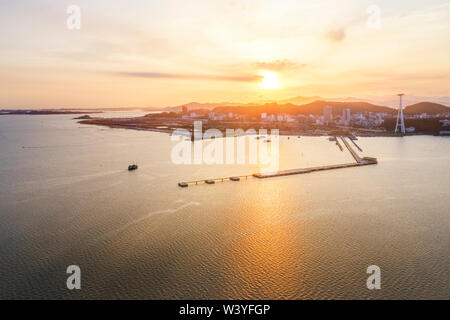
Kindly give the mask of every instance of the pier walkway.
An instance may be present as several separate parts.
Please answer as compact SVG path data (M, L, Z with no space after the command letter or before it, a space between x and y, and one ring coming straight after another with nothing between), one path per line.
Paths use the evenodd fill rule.
M364 152L363 151L356 143L354 139L350 139L351 141L360 152Z
M352 148L348 142L345 137L339 136L350 153L355 160L355 162L342 164L330 165L306 168L286 170L269 173L258 173L247 175L210 179L197 180L181 182L177 184L181 187L186 187L192 184L213 184L216 182L235 181L239 181L244 178L246 179L253 177L260 179L264 179L278 177L293 175L310 173L314 172L330 170L347 168L371 165L377 164L378 163L376 158L366 157L361 158Z
M340 136L339 138L343 141L344 144L351 154L357 163L361 163L362 161L362 160L356 152L356 151L353 150L350 145L344 137Z

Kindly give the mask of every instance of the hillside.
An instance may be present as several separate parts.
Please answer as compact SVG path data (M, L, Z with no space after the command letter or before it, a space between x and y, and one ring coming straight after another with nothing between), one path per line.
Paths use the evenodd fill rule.
M269 103L254 103L244 104L228 102L218 103L198 103L194 102L186 104L190 111L202 109L212 110L216 112L225 113L245 114L253 116L258 116L262 113L275 114L289 114L294 115L299 114L310 115L308 114L318 115L322 115L325 106L331 106L333 109L333 114L342 114L343 109L350 108L352 113L363 113L367 112L380 113L385 113L393 115L397 113L396 109L390 107L382 106L363 101L337 101L317 100L317 101L301 104L294 104L299 101L284 103L277 102ZM432 115L445 113L450 114L450 107L440 104L429 102L422 102L405 107L404 112L409 115L426 113ZM182 110L182 105L164 108L165 111L173 111L178 112Z
M290 98L288 99L278 100L275 102L282 104L286 104L290 103L292 104L296 104L300 105L301 104L310 103L319 100L320 100L324 99L318 96L311 97L295 96L297 97Z
M279 104L275 103L244 107L218 107L214 109L215 112L226 113L232 112L238 114L245 114L254 116L258 116L262 113L275 114L280 114L284 113L293 115L302 114L307 115L311 114L316 115L321 115L325 106L332 106L334 114L342 114L344 108L350 108L352 113L365 112L396 114L396 110L388 107L374 105L366 102L343 102L321 101L316 101L311 103L300 105L290 104L292 103L284 104Z
M389 107L376 105L366 102L347 102L325 101L321 100L306 104L300 106L301 112L299 113L308 114L323 114L323 110L325 106L332 106L334 114L342 114L343 110L347 108L351 109L351 113L369 112L378 113L382 113L395 114L396 110Z
M432 115L440 114L444 114L445 113L450 114L450 107L440 104L428 102L422 102L408 106L404 109L404 113L409 115L414 114L421 114L426 113Z
M176 106L172 106L163 108L164 111L171 112L177 112L181 111L183 106L187 107L189 111L199 109L206 109L211 110L217 107L222 106L240 107L253 106L257 104L243 104L230 102L212 103L204 103L192 102L185 104Z
M266 103L262 105L257 105L245 106L245 105L233 107L229 106L225 107L218 107L212 110L215 112L222 113L226 113L243 114L253 116L258 116L262 113L275 114L280 114L284 113L289 114L299 114L299 105L289 104Z

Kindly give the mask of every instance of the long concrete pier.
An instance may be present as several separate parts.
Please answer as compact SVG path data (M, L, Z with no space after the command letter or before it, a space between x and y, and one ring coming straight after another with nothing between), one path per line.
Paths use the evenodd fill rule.
M350 145L344 137L340 136L339 138L343 141L344 144L347 148L357 163L361 163L362 161L362 160L356 152L356 151L353 150Z
M375 163L364 162L362 163L350 163L334 165L321 166L302 169L294 169L281 171L270 173L260 173L252 175L257 178L263 179L277 177L293 175L310 173L314 172L330 170L337 169L348 168L362 166L366 165L375 164Z
M216 182L235 181L239 181L243 178L247 179L253 177L260 179L264 179L278 177L310 173L314 172L330 170L347 168L371 165L374 165L378 163L376 158L366 157L361 158L352 148L344 136L340 136L340 138L352 156L355 160L355 162L342 164L330 165L306 168L286 170L269 173L254 173L256 174L238 176L221 178L198 180L188 181L177 183L181 187L186 187L191 184L200 184L204 183L209 184L213 184Z

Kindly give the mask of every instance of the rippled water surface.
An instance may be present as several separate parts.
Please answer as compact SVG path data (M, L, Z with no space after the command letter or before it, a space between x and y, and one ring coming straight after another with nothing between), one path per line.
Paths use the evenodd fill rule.
M257 179L178 188L178 181L254 173L260 170L256 165L174 165L171 160L172 143L168 134L80 125L69 116L0 116L0 298L75 298L212 299L216 298L255 299L309 299L450 298L450 138L423 136L400 138L360 138L358 143L364 151L362 155L378 157L379 165L263 180ZM342 152L324 137L280 137L280 169L286 169L351 162L349 152ZM66 290L66 267L73 264L81 266L83 288L79 291ZM380 266L382 273L382 291L369 291L366 287L366 267L374 264ZM129 173L126 166L136 160L140 169Z

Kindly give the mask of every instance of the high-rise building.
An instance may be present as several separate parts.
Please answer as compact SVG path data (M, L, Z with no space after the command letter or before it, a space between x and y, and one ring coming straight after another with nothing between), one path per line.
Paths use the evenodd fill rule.
M331 121L332 123L333 118L332 111L332 107L330 106L325 106L323 111L324 113L324 122L327 126Z
M351 120L351 109L347 108L343 110L342 121L344 123L347 125L350 124Z

